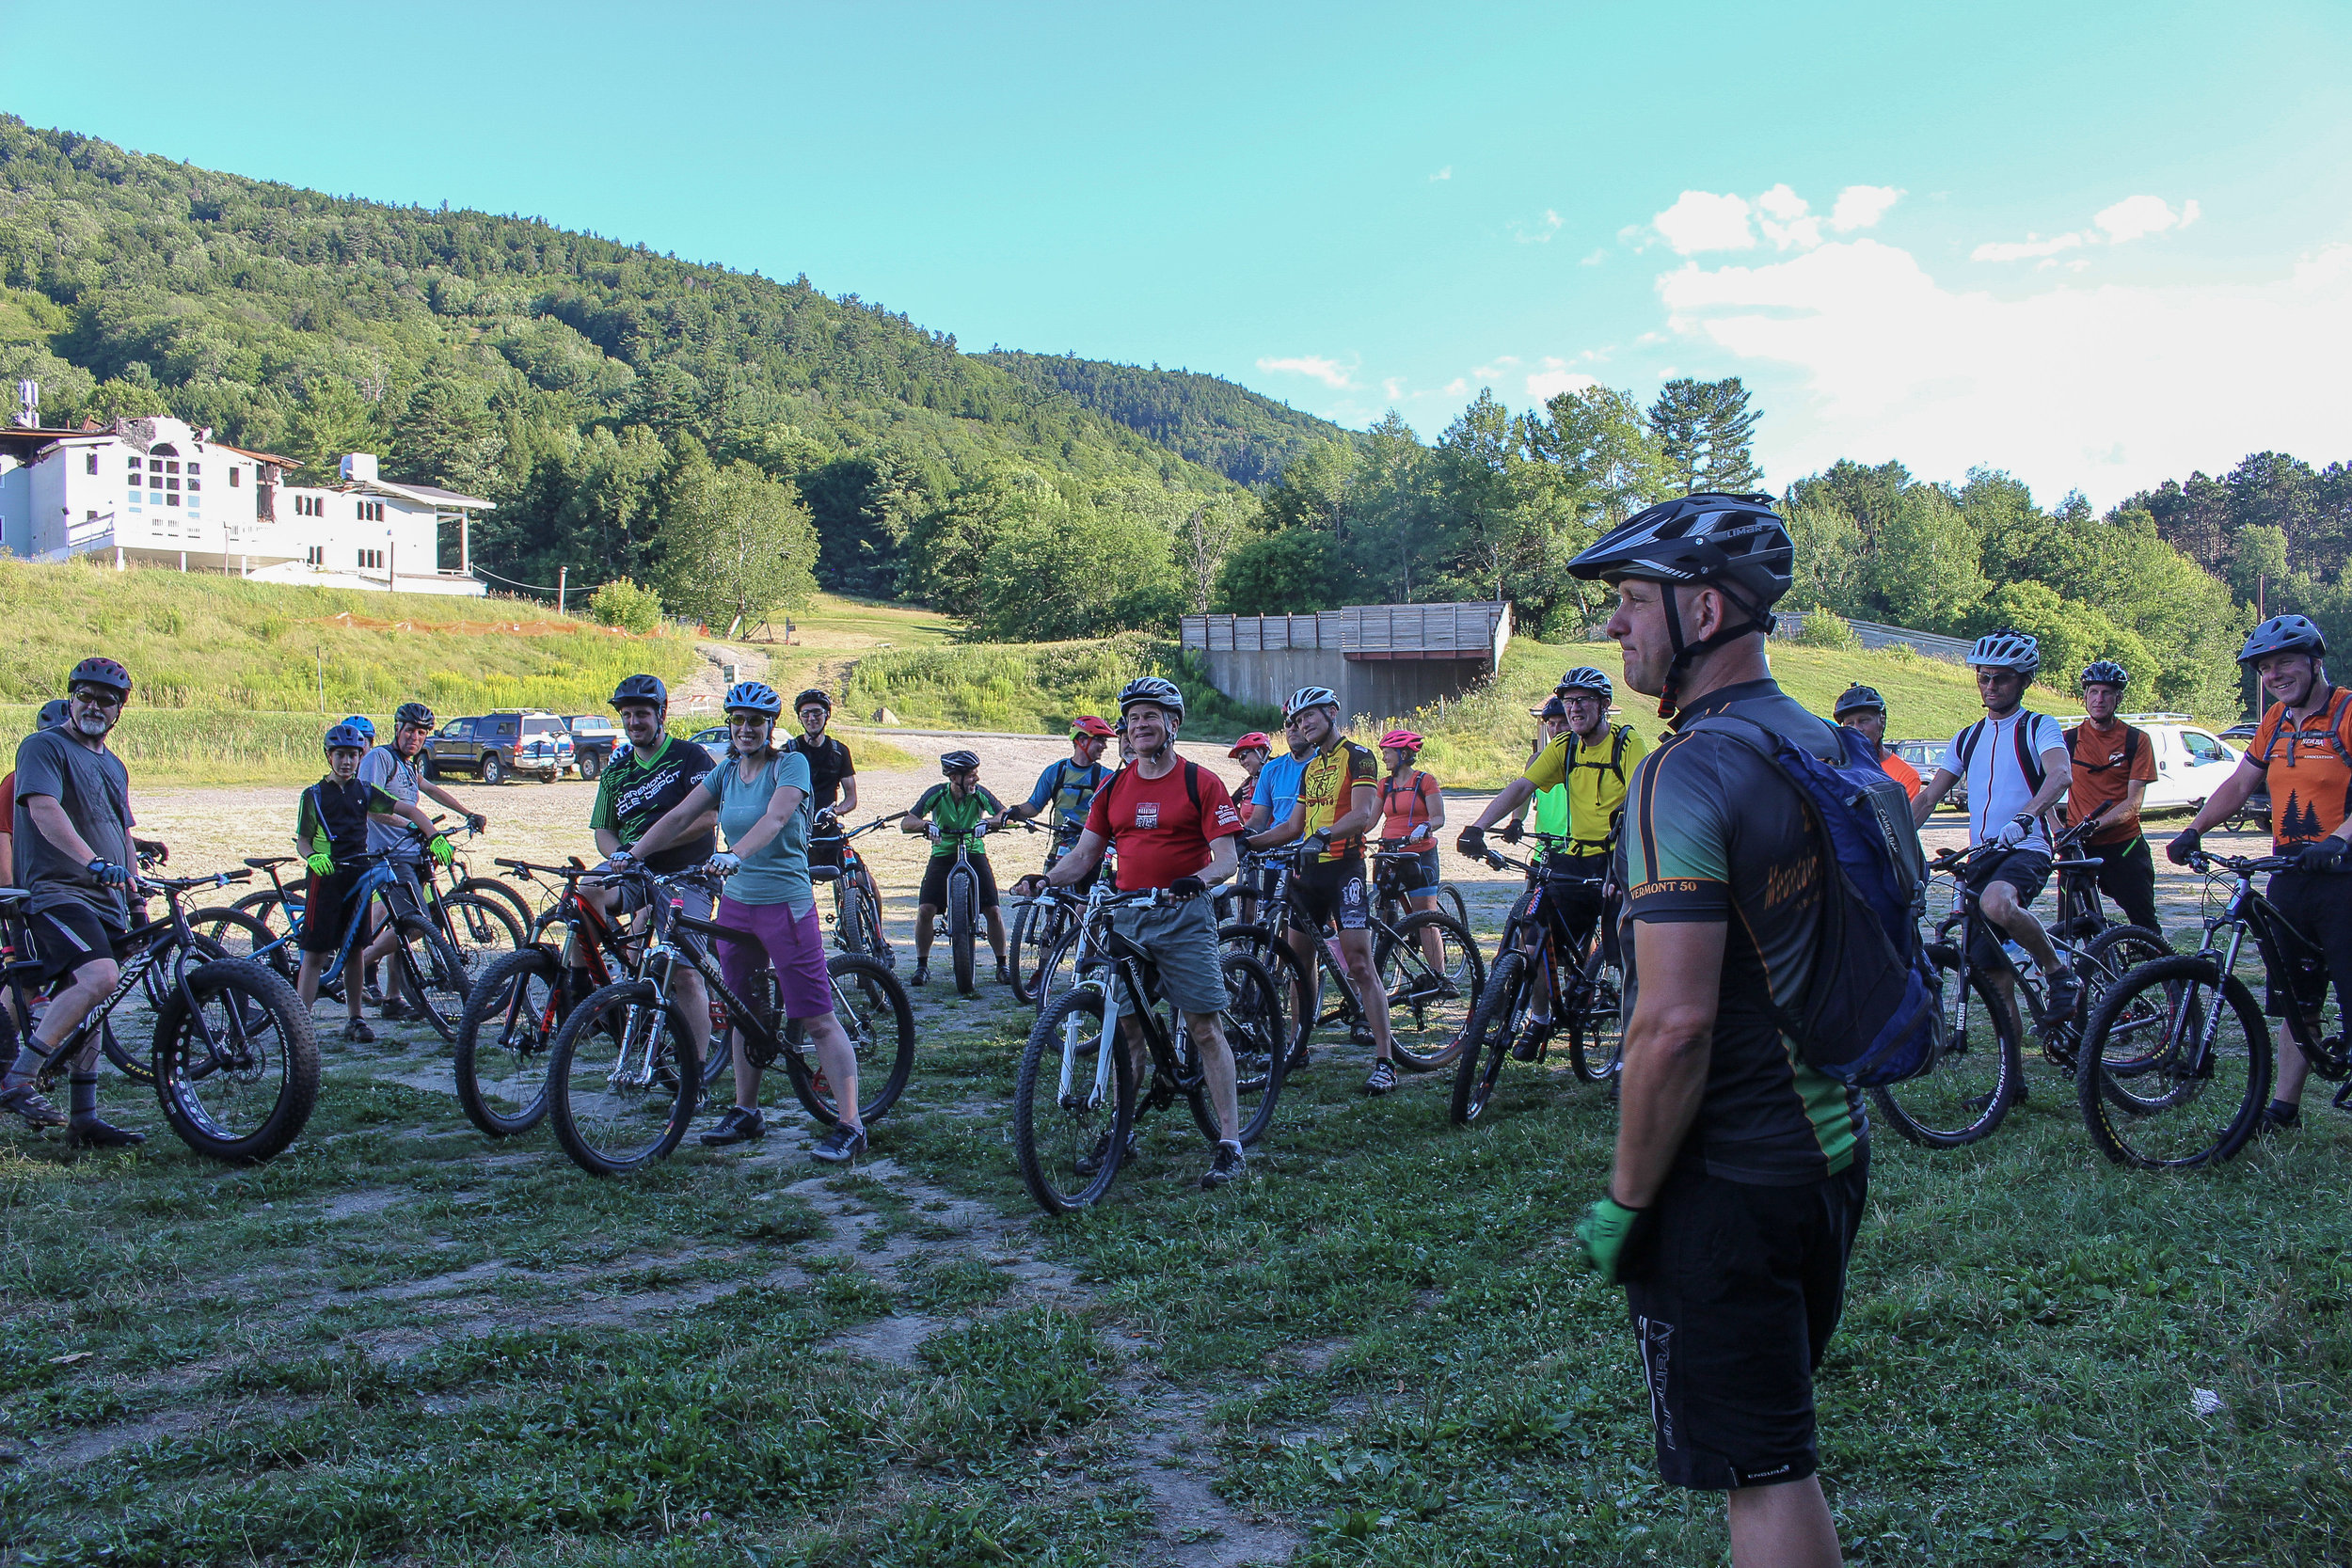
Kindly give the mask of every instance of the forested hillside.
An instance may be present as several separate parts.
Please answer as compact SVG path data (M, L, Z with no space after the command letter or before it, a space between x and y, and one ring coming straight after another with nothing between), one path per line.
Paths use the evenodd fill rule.
M1237 483L1254 487L1276 480L1294 459L1318 443L1359 439L1354 433L1217 377L1184 371L1168 372L1066 356L1047 356L999 350L978 356L1035 386L1066 392L1078 403Z
M1227 482L1062 393L957 351L956 341L858 299L701 264L518 217L385 206L215 173L0 116L0 375L40 379L45 420L169 411L240 443L322 464L351 449L381 451L388 476L440 482L499 501L474 536L479 560L524 582L552 581L554 568L660 579L662 524L732 474L739 497L765 482L808 514L822 549L802 571L860 593L926 592L933 581L910 557L909 539L943 526L964 541L1038 523L1160 537L1166 567L1138 573L1152 614L1168 611L1184 591L1168 539L1200 500L1229 491Z

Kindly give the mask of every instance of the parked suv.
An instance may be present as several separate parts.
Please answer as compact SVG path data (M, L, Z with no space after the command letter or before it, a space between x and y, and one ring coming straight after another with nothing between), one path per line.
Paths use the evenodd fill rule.
M596 780L609 761L612 752L622 739L622 733L610 718L602 715L578 715L564 718L574 746L574 760L582 780Z
M499 784L514 774L532 774L551 784L574 765L575 745L562 717L544 710L497 710L487 715L453 720L428 741L421 767L426 777L437 779L452 774L473 774L485 784Z

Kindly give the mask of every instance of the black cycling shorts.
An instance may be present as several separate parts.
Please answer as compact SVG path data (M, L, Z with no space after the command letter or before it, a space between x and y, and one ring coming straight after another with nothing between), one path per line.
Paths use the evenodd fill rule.
M2021 849L1987 852L1966 874L1966 887L1979 894L1996 881L2012 887L2021 909L2030 905L2049 880L2051 859L2044 851ZM1979 920L1971 958L1973 968L1989 973L2007 972L2013 967L2001 944L2007 934L1989 920Z
M957 861L953 853L930 858L920 885L917 904L946 910L947 877ZM983 911L997 909L999 904L997 890L992 868L986 856L973 855L969 860L977 886L977 909Z
M2265 892L2268 899L2314 950L2289 946L2285 956L2290 974L2284 980L2273 970L2267 986L2266 1011L2272 1017L2285 1017L2291 999L2305 1017L2315 1015L2324 1007L2329 979L2336 983L2340 1006L2352 1018L2352 873L2312 872L2290 869L2273 873Z
M1648 1213L1651 1228L1621 1269L1651 1402L1660 1474L1670 1484L1700 1490L1727 1490L1801 1481L1818 1469L1813 1378L1841 1315L1848 1262L1865 1207L1867 1150L1864 1146L1848 1170L1825 1180L1791 1186L1758 1185L1711 1176L1694 1163L1677 1164Z
M1311 934L1319 934L1328 923L1341 931L1365 930L1369 923L1369 893L1360 856L1341 862L1313 863L1294 873L1289 879L1288 892L1292 926Z
M302 930L298 943L300 952L331 955L340 951L352 915L352 893L368 868L361 866L340 867L325 879L312 872L308 875L303 895Z
M2099 891L2117 905L2126 923L2163 933L2155 903L2156 870L2147 838L2137 835L2116 844L2087 846L2085 853L2103 862L2093 874Z
M116 958L114 943L125 934L124 928L110 924L94 906L77 902L48 906L26 918L34 951L42 964L42 978L53 990L88 962Z

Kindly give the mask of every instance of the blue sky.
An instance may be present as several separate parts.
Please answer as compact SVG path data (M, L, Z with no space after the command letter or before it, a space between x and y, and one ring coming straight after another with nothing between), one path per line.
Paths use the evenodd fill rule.
M0 108L199 165L369 198L512 211L885 304L976 350L993 344L1209 371L1354 425L1393 407L1434 436L1483 384L1518 407L1585 376L1649 397L1666 375L1744 375L1764 412L1758 446L1775 487L1844 454L1951 479L1979 462L2017 471L2049 500L2077 487L2104 505L2153 481L2277 447L2320 462L2347 457L2342 386L2352 337L2352 9L2340 5L1576 6L1042 5L170 7L123 0L103 13L0 0Z

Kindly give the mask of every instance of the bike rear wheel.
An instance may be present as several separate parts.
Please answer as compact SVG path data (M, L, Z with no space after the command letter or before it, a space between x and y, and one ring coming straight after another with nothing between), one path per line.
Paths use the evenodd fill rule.
M1970 969L1965 991L1953 959L1938 957L1944 981L1944 1038L1933 1064L1923 1075L1869 1091L1883 1117L1907 1140L1929 1148L1958 1147L1982 1139L1999 1125L2024 1080L2018 1021L1983 973Z
M174 1132L197 1153L230 1164L258 1164L282 1151L297 1138L316 1102L320 1069L316 1040L308 1016L292 987L266 967L246 960L223 959L205 963L186 974L184 991L177 986L157 1016L152 1055L161 1107Z
M2077 1072L2077 1095L2092 1142L2113 1162L2138 1169L2182 1168L2227 1160L2238 1152L2257 1131L2270 1088L2273 1062L2268 1025L2249 988L2202 955L2173 955L2141 963L2107 990L2091 1015Z
M1035 979L1050 953L1054 932L1051 913L1055 906L1041 898L1024 902L1014 919L1008 942L1013 994L1022 1003L1033 1003L1036 997Z
M949 872L946 881L948 933L956 988L964 996L976 995L976 952L977 917L976 875L961 866Z
M298 957L291 941L280 941L259 917L233 907L191 911L187 917L191 931L211 948L211 956L256 959L292 983L298 973Z
M894 974L880 960L866 955L835 954L828 961L834 1004L834 1018L846 1034L857 1065L860 1123L869 1127L890 1110L903 1091L910 1077L916 1045L910 998ZM828 1127L838 1120L838 1099L826 1080L803 1022L792 1021L783 1029L784 1058L792 1088L807 1114Z
M1136 1085L1123 1042L1114 1042L1108 1064L1103 1061L1103 1022L1106 1004L1102 987L1084 984L1067 991L1045 1007L1029 1035L1018 1069L1012 1104L1012 1137L1024 1184L1045 1212L1058 1214L1093 1205L1108 1192L1125 1157L1126 1141L1134 1117ZM1062 1089L1066 1059L1070 1087ZM1081 1173L1081 1163L1093 1163L1093 1169Z
M1622 974L1619 966L1608 959L1606 943L1596 941L1582 966L1583 986L1577 1010L1565 1022L1569 1034L1571 1066L1581 1080L1597 1085L1616 1077L1622 1063Z
M453 891L459 895L479 898L498 906L513 916L516 930L527 932L533 925L538 912L516 890L502 879L469 877L459 882Z
M684 1016L675 1003L661 1004L653 982L637 980L603 987L580 1003L557 1032L550 1051L547 1081L548 1118L560 1145L581 1168L597 1175L626 1174L670 1154L685 1133L699 1098L695 1073L687 1061L692 1049Z
M1220 964L1230 1001L1218 1020L1234 1065L1240 1143L1255 1145L1270 1127L1287 1070L1290 1037L1280 979L1253 957L1229 953L1221 956ZM1213 1110L1204 1094L1195 1100L1196 1115L1203 1134L1213 1142L1217 1138Z
M572 999L563 994L566 976L556 952L534 945L499 959L485 970L469 996L460 1019L453 1058L458 1101L471 1123L493 1138L528 1132L546 1115L548 1069L551 1043Z
M1461 1052L1486 976L1485 959L1468 927L1438 910L1412 913L1395 927L1392 939L1385 933L1375 961L1388 1002L1392 1046L1399 1064L1409 1070L1429 1071L1451 1065ZM1424 932L1436 935L1440 958L1433 964L1425 951Z
M1469 1125L1483 1114L1492 1096L1517 1035L1517 1020L1522 1007L1530 972L1524 953L1507 949L1488 975L1454 1068L1450 1107L1451 1119L1457 1125Z

